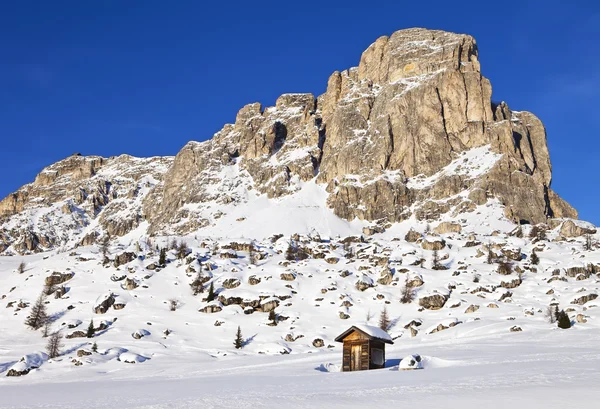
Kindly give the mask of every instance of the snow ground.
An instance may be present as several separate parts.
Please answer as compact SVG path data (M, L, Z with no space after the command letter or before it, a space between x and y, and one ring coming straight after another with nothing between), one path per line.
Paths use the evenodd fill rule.
M139 366L135 372L124 370L100 372L81 380L75 370L56 379L38 381L34 378L0 379L0 408L42 408L47 409L73 407L94 409L221 408L358 408L377 405L392 407L403 405L468 409L491 408L532 409L539 408L594 407L597 399L597 380L600 375L600 328L582 331L565 331L557 329L534 335L523 333L499 337L488 337L457 342L424 342L417 339L403 340L386 349L389 369L348 373L321 372L322 365L330 362L340 364L340 351L298 355L269 356L222 357L207 361L204 357L175 365L165 364L159 367ZM418 371L397 371L397 358L411 353L421 353L426 369Z

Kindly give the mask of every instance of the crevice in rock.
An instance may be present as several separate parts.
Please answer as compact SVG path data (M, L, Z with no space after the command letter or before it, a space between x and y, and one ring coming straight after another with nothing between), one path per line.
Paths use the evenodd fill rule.
M387 117L388 136L389 138L389 149L386 153L386 157L384 166L384 170L387 170L389 168L389 164L390 160L395 148L394 147L394 136L392 128L391 118L389 114Z
M444 132L451 152L455 151L454 150L450 141L450 136L447 129L445 114L444 107L439 90L436 86L435 90L437 95L441 110L441 116L443 124Z
M549 196L549 190L548 186L544 183L544 197L545 205L544 214L545 214L547 218L552 218L554 217L554 213L551 207L551 202Z

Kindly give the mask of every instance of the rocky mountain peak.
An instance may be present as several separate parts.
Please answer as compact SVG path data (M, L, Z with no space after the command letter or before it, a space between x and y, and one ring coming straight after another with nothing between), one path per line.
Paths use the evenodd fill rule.
M482 75L475 39L468 35L416 28L398 31L378 39L362 54L358 66L330 75L325 93L315 98L312 94L283 94L271 108L254 102L239 110L234 124L227 124L208 141L188 143L174 158L139 159L128 157L110 158L73 156L42 171L33 184L27 185L0 203L0 214L4 222L0 235L4 248L28 234L38 234L44 222L35 217L36 223L23 230L14 228L14 219L28 220L34 209L68 205L75 210L68 214L85 214L88 219L68 224L83 239L104 234L122 235L143 224L148 234L186 234L218 224L225 215L262 197L280 199L301 194L308 184L315 183L323 191L324 205L342 219L376 221L382 226L413 218L420 220L457 218L493 201L503 208L504 216L515 222L540 223L552 218L577 217L576 211L551 190L551 167L544 126L532 113L511 111L506 103L493 104L491 83ZM116 197L131 196L132 203L119 205L119 212L110 211L111 191L124 179L128 188ZM102 222L110 212L113 223ZM113 169L102 177L102 169Z

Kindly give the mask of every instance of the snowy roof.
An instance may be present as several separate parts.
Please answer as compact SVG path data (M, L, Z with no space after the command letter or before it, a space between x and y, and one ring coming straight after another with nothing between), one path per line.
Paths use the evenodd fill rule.
M342 342L344 338L352 332L357 331L361 332L371 338L374 338L382 341L386 343L393 344L392 338L387 332L383 330L378 327L373 326L364 324L358 324L354 325L337 337L336 337L335 341Z

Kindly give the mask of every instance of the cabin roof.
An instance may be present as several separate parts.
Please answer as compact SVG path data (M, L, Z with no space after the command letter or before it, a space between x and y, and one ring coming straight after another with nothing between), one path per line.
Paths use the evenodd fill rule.
M393 344L392 338L387 332L383 330L378 327L362 324L357 324L359 325L354 325L334 339L336 340L334 341L341 342L350 334L355 331L360 332L372 339L376 339L389 344Z

